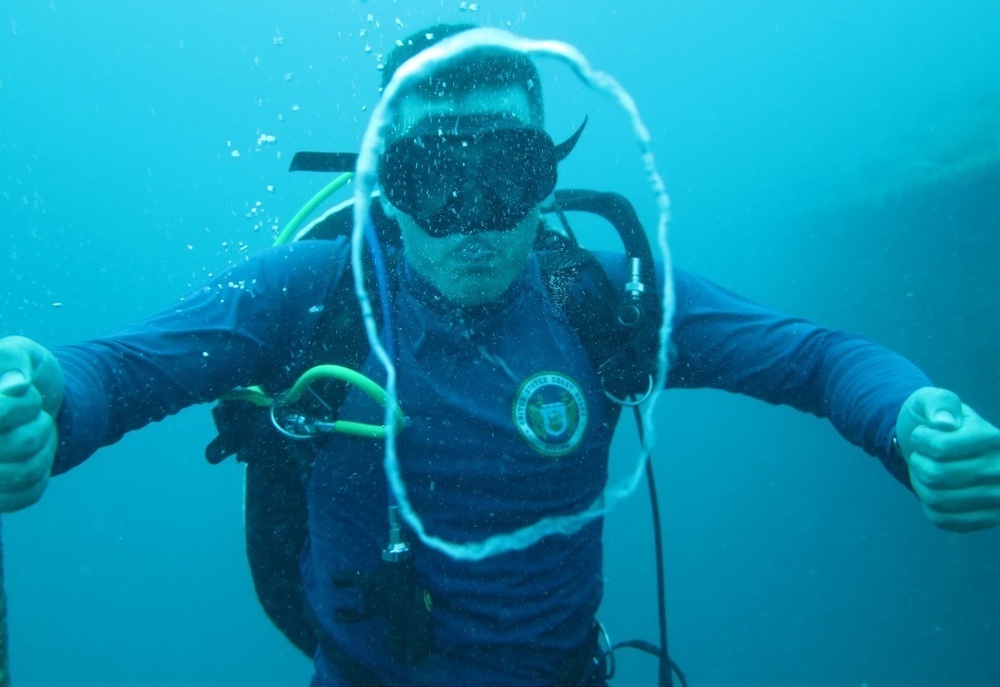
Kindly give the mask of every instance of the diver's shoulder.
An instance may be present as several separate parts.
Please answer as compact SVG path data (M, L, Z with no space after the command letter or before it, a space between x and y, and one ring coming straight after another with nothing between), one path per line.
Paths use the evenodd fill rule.
M264 249L250 256L249 260L258 260L262 262L274 264L287 263L295 265L326 261L332 259L346 256L350 249L350 243L344 237L331 240L313 240L289 243Z
M271 247L248 254L239 262L232 265L225 273L229 279L252 284L274 292L324 291L338 279L349 258L350 244L345 240L313 240Z
M349 257L350 245L347 240L316 240L291 243L267 248L246 255L242 264L238 263L233 266L236 271L265 273L272 276L283 272L300 275L318 271L328 275L335 266L339 266Z

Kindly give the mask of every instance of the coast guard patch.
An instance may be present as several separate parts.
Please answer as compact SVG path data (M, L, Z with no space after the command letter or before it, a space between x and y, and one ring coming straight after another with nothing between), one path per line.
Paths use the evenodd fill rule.
M520 433L536 451L544 455L558 457L573 451L581 442L588 421L588 408L582 391L575 381L559 373L545 372L533 375L521 384L513 404L513 419Z

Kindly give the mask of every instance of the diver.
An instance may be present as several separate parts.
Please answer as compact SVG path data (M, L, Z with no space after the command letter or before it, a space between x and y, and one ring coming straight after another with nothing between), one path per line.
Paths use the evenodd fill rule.
M539 73L531 60L517 51L484 47L434 71L397 110L380 169L378 211L398 228L398 247L385 246L386 299L380 304L398 374L397 399L406 421L395 442L411 502L430 532L454 542L474 541L530 524L546 514L574 513L600 495L608 476L609 444L622 407L609 399L590 353L546 280L537 245L541 206L554 191L557 165L573 146L557 144L545 132ZM381 441L349 433L332 433L310 461L306 491L308 529L301 556L301 575L316 634L314 687L411 685L604 686L594 619L602 597L602 520L596 519L570 535L546 537L529 548L474 561L457 560L423 544L399 517L383 470ZM249 257L177 304L106 338L48 349L22 336L0 339L0 509L10 513L39 500L50 476L70 470L124 434L194 404L214 401L234 387L290 388L303 367L302 356L328 341L330 313L358 308L346 280L349 243L335 240L291 243ZM842 436L875 457L917 496L933 525L956 532L987 528L1000 523L1000 431L902 357L861 338L776 313L682 269L674 269L677 307L673 322L670 388L715 387L828 418ZM439 25L417 32L393 51L383 71L383 85L410 57L469 26ZM384 407L368 395L352 388L340 402L340 415L377 424L385 417ZM598 260L613 280L628 280L631 268L623 254L603 254ZM380 363L368 351L356 368L369 378L385 381Z

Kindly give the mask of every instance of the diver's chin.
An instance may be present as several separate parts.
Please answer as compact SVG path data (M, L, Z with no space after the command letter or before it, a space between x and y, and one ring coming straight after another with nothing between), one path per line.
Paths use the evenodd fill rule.
M464 272L461 276L448 284L442 292L448 300L461 307L477 307L496 302L511 285L506 282L498 279L495 270L479 272L470 270Z

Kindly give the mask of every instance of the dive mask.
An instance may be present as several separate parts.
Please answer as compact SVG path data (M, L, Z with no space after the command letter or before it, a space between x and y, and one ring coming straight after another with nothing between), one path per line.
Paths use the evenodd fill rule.
M449 115L427 117L403 136L388 143L379 171L379 182L388 201L413 219L431 237L442 237L460 233L471 234L486 231L511 231L555 188L558 164L574 147L586 122L564 143L556 145L545 131L526 126L513 115L484 114L459 116Z

